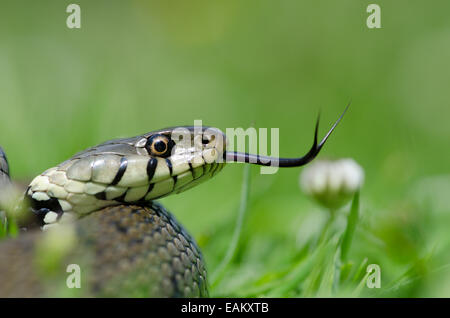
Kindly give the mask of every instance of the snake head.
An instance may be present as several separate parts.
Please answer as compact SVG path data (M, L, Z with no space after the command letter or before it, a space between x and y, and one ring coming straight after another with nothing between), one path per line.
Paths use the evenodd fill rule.
M226 145L226 137L219 129L208 127L181 126L154 131L136 137L112 140L83 151L55 167L49 169L32 180L26 193L33 211L39 218L41 225L55 223L63 218L79 217L107 206L123 204L147 204L151 201L174 193L178 193L190 188L212 177L224 167L223 157Z

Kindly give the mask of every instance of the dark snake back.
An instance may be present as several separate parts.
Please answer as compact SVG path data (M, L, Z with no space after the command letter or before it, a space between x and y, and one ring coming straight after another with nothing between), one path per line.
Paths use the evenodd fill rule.
M170 213L157 203L153 203L151 207L130 206L124 205L105 208L87 216L74 223L76 238L76 243L67 253L51 274L39 269L39 256L36 244L42 240L43 233L37 230L22 234L18 238L5 240L0 245L0 297L57 297L61 296L138 297L203 297L208 296L206 277L206 271L201 253L194 240L175 219ZM66 280L69 274L66 270L68 264L79 264L81 269L81 289L74 291L78 294L70 294L66 285Z

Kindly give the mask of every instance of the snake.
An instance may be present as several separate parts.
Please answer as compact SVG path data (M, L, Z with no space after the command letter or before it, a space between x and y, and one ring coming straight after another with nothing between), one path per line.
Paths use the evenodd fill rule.
M82 270L80 294L74 295L109 297L209 297L206 265L202 253L195 240L177 219L156 200L169 195L183 192L214 177L230 162L236 162L267 166L290 167L304 166L315 158L345 113L347 107L322 140L318 142L319 117L316 122L313 146L305 155L297 158L280 158L227 150L227 137L220 129L212 127L179 126L154 131L130 138L114 139L79 152L69 159L35 177L27 187L15 209L14 220L20 230L18 237L9 237L0 241L0 297L58 297L66 294L67 264L78 264ZM70 231L72 239L50 271L46 267L46 236L51 236L62 243ZM0 146L0 193L7 194L12 185L9 173L9 165L4 151Z

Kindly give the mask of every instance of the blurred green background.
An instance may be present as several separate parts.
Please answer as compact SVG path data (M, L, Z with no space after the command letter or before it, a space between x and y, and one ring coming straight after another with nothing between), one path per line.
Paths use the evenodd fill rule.
M450 1L376 1L381 7L381 29L367 29L366 22L368 1L90 1L74 1L81 6L82 29L68 29L66 8L70 1L3 1L0 6L0 142L9 156L13 177L17 180L27 180L85 148L113 138L131 136L168 126L191 125L195 119L203 119L203 124L218 127L280 127L280 155L297 156L310 148L317 111L322 113L321 136L351 100L353 105L321 154L321 158L352 157L365 169L366 179L361 195L361 218L349 257L357 265L365 259L381 266L382 288L378 291L364 290L361 295L394 296L450 296L450 176L449 172L450 108ZM284 169L273 175L261 175L253 168L250 199L238 253L222 282L212 290L212 295L253 296L249 290L274 282L296 262L306 236L311 235L327 214L301 193L298 184L300 169ZM197 239L204 253L210 273L219 264L227 249L235 224L242 180L242 165L229 165L214 179L185 193L161 200ZM301 296L301 283L281 296Z

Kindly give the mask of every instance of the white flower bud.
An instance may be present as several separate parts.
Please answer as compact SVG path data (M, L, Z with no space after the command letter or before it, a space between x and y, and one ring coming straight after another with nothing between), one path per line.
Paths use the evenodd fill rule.
M323 160L319 160L312 163L303 170L300 177L300 185L304 192L315 199L321 204L331 209L336 209L348 202L357 190L362 186L364 178L364 170L352 159L348 158L334 161Z

